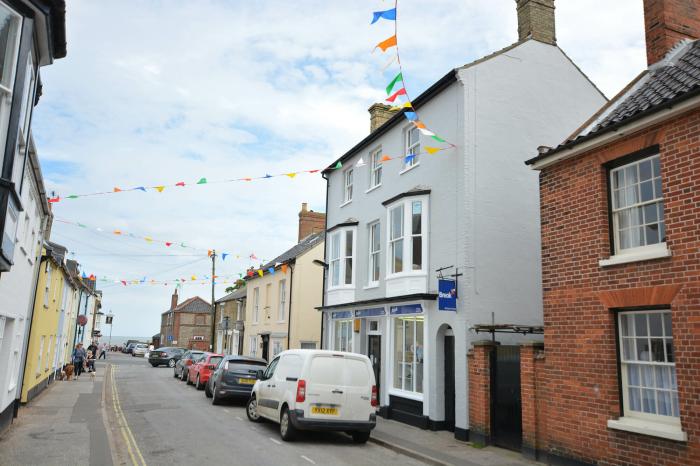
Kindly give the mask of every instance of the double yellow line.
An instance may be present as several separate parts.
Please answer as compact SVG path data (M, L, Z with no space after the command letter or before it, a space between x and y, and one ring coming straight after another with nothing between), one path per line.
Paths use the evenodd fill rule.
M119 429L127 446L129 456L133 465L136 466L147 466L133 435L131 430L129 427L121 407L115 377L115 365L110 365L110 375L112 396L112 400L115 414Z

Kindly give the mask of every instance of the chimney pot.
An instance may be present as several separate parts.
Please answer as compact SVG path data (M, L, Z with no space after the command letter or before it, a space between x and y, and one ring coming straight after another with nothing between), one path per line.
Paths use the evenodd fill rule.
M178 295L177 288L175 288L175 290L171 298L171 305L170 310L173 310L178 304Z
M530 38L535 40L553 45L556 45L555 23L555 11L554 0L516 0L517 8L519 42Z
M370 106L368 110L370 114L370 132L373 132L380 127L394 115L398 110L392 110L391 106L380 103L376 103Z
M299 242L308 236L325 230L325 214L308 210L308 203L302 203L302 208L299 214L298 240Z
M680 41L684 39L694 40L700 38L700 0L644 0L645 33L648 65L652 65L663 59L670 50Z

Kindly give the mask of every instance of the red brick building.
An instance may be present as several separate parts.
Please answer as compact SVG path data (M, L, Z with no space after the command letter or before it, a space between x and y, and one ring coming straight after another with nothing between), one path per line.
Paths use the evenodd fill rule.
M162 313L161 322L161 334L160 341L162 346L176 346L209 351L211 328L211 304L199 297L190 298L179 304L177 288L172 296L170 309Z
M700 0L644 0L644 6L649 67L567 141L555 149L545 148L527 164L540 171L545 340L544 351L534 346L521 353L523 448L553 463L617 465L700 465L700 40Z

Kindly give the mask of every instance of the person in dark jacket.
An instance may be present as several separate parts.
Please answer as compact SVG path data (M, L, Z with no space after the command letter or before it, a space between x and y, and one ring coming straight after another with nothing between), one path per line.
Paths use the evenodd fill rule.
M72 356L72 360L74 365L75 373L75 380L77 380L82 372L86 357L86 352L81 343L77 343L73 351Z

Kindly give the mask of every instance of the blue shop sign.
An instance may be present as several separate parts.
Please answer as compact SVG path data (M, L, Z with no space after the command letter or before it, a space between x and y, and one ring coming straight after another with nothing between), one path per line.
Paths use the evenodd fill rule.
M422 305L420 304L406 304L408 305L391 306L390 311L390 315L414 314L421 313L423 312Z
M457 289L455 280L449 279L438 279L438 310L443 311L456 311L457 307Z
M361 318L362 317L384 316L386 313L385 308L381 307L377 308L374 308L358 310L355 311L355 317Z
M354 317L352 311L340 311L338 312L332 312L331 316L333 320L334 319L346 319Z
M173 341L173 335L168 335L167 338L168 341Z

